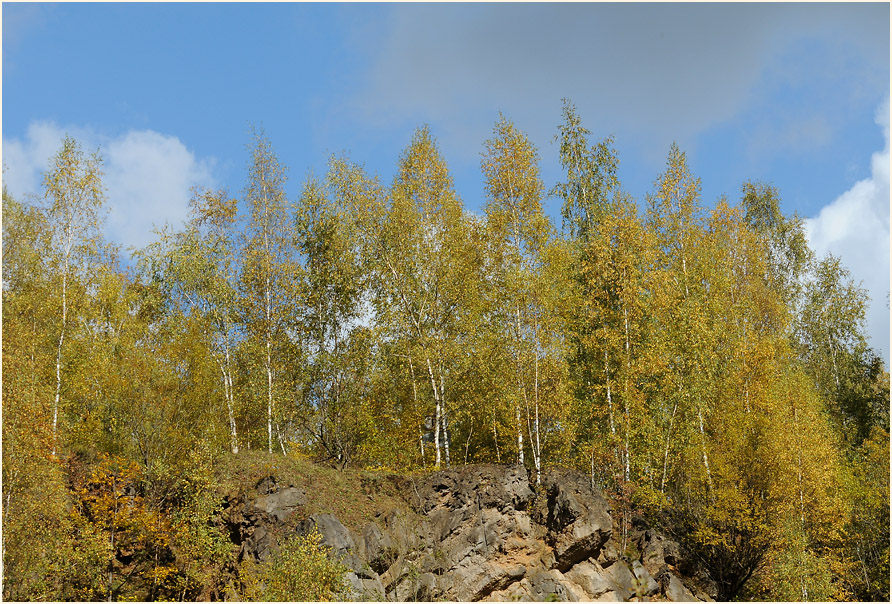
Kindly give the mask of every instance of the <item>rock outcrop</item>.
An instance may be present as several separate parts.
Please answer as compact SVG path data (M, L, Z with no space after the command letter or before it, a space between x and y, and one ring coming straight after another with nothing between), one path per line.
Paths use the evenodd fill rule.
M403 488L408 508L383 512L373 521L351 531L332 514L301 515L309 496L297 485L278 483L275 477L268 477L257 485L257 498L242 496L228 500L224 516L241 558L267 559L277 549L279 540L290 533L306 534L315 528L322 536L322 543L348 568L349 598L360 600L417 601L447 600L460 601L602 601L653 600L687 601L710 600L709 588L685 564L678 544L650 530L633 531L622 554L614 541L608 503L583 474L567 470L549 470L542 475L540 485L532 485L523 466L475 465L437 472L419 479L406 479Z

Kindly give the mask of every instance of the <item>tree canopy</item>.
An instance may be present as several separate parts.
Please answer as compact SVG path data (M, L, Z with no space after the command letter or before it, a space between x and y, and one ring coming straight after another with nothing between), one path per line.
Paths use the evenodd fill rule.
M185 224L163 230L128 261L100 236L106 201L99 153L88 155L68 136L45 174L43 199L14 199L3 189L3 596L7 599L159 599L198 597L229 583L243 597L327 599L341 593L340 567L327 561L316 536L290 542L267 567L241 572L212 520L220 503L212 496L215 463L252 449L268 456L302 456L333 465L413 471L480 462L524 464L536 480L547 467L576 466L611 497L624 536L636 515L671 534L701 563L726 599L889 599L889 374L864 335L866 294L835 257L817 258L807 245L801 218L782 214L779 191L767 183L744 182L739 200L704 200L684 152L673 144L649 195L638 201L623 190L612 137L596 142L568 101L556 137L563 178L547 192L539 168L539 151L513 122L502 115L481 150L481 214L470 213L456 194L445 157L428 127L417 129L399 160L390 186L344 155L330 158L325 176L308 176L297 199L286 198L286 169L264 131L252 135L243 194L195 189ZM542 206L550 194L562 202L562 225L555 225ZM294 573L317 568L324 583Z

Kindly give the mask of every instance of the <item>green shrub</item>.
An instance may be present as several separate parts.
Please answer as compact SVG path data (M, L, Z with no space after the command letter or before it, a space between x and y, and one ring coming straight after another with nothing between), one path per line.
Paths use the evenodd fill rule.
M262 584L261 591L263 598L268 601L330 601L343 597L348 588L345 576L347 570L345 566L329 557L327 546L321 545L322 537L315 528L311 533L305 536L295 536L287 540L276 555L271 559L262 574Z

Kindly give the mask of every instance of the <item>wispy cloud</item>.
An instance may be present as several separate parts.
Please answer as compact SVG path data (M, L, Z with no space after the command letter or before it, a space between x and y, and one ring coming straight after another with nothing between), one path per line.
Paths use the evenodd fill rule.
M365 123L393 124L407 120L440 122L444 147L475 156L499 109L507 113L541 146L550 140L559 117L561 96L573 99L598 135L613 132L624 138L645 138L660 162L672 139L687 147L703 130L732 118L751 102L766 68L792 41L812 37L887 52L888 30L874 7L725 4L568 4L395 5L381 26L382 34L365 84L353 98ZM825 136L814 122L801 132L786 133L796 139ZM479 116L473 124L467 116Z
M63 136L68 133L78 139L88 153L98 147L104 159L104 182L108 190L109 212L105 233L110 239L127 247L143 247L154 239L152 229L167 223L177 225L186 219L191 186L210 187L216 183L213 174L214 158L197 158L177 137L146 130L132 130L113 137L98 134L87 128L63 128L51 122L35 122L30 125L24 139L3 139L3 159L6 169L2 179L13 196L40 195L42 191L42 176L60 146Z
M781 129L772 128L767 125L760 127L752 136L748 145L748 153L751 159L769 156L775 157L783 154L809 152L819 152L831 142L833 134L833 128L826 116L819 114L797 118L792 116L783 122Z
M890 315L886 300L890 290L890 191L889 98L877 111L876 122L882 129L885 139L884 149L871 156L871 177L860 181L821 210L818 216L806 221L807 233L811 246L820 257L828 253L838 256L850 271L855 281L860 282L869 291L871 298L867 313L867 326L872 345L883 357L889 366Z

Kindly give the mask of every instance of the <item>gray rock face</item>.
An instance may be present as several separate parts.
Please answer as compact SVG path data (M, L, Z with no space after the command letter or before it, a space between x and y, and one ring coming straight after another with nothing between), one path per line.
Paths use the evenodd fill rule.
M348 529L334 516L330 514L316 514L300 522L294 531L300 535L308 535L315 529L319 532L322 538L321 543L331 548L331 554L339 559L343 559L355 549L355 543Z
M279 521L283 521L290 516L301 507L306 505L307 500L305 492L302 489L294 487L290 487L283 490L271 493L265 496L258 498L254 503L255 507L274 517Z
M578 473L558 470L550 470L543 475L542 486L547 494L547 516L544 521L548 531L547 540L554 550L555 566L559 571L566 571L579 562L597 556L612 534L612 520L609 514L607 500L599 493L592 489L588 479Z
M665 588L664 593L668 600L680 602L689 602L698 601L691 591L685 587L681 580L675 575L675 574L669 573L667 580L667 584Z
M429 512L437 508L454 509L462 509L472 506L520 511L524 510L534 494L531 489L525 469L520 466L506 466L478 465L437 472L425 479L417 489L417 500L424 513Z
M526 473L522 467L486 466L468 466L431 475L416 488L416 504L426 519L420 531L430 545L428 553L420 559L421 570L441 575L439 582L439 593L444 599L467 601L479 600L521 579L527 572L523 562L536 554L537 543L530 517L525 511L534 494L530 487Z
M549 470L542 475L542 485L532 486L521 466L478 465L437 472L415 481L406 480L406 500L415 512L393 510L382 514L353 534L332 514L315 514L294 523L307 500L304 491L295 485L278 484L274 476L257 483L258 498L232 500L225 515L235 542L241 545L240 558L251 556L263 562L277 550L277 542L292 531L303 535L318 530L331 555L347 567L350 600L435 601L621 601L636 597L690 601L708 598L691 578L679 571L684 562L677 544L651 531L634 531L628 543L638 554L626 559L630 549L614 544L607 501L584 475L564 470Z
M360 542L359 552L362 558L367 561L371 569L380 575L386 571L399 555L394 545L393 540L389 533L383 533L376 523L373 522L366 525L362 532L362 538Z
M640 561L636 560L632 564L632 571L637 583L636 593L637 592L650 596L658 593L660 588L659 584L654 579Z
M591 598L595 598L614 591L613 585L604 571L596 562L588 561L584 561L577 564L565 574L566 578L577 585L582 589L587 597Z
M239 562L249 557L262 562L269 558L278 548L279 540L285 530L286 521L302 507L306 504L306 496L303 490L292 485L280 485L273 476L268 476L257 483L257 490L260 496L250 501L244 494L236 498L229 498L224 501L223 519L228 525L233 542L241 546L238 555Z

